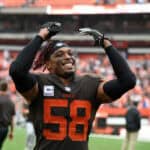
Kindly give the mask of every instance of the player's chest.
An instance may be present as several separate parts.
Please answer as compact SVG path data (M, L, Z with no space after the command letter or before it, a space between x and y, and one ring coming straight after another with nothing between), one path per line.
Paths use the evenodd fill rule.
M60 116L60 115L64 116L68 116L76 114L83 116L88 112L86 111L91 111L92 104L90 99L91 98L86 96L89 95L82 90L80 90L80 86L75 86L77 87L71 86L63 86L61 87L50 84L48 85L43 85L42 95L43 99L43 104L44 110L50 110L53 115L57 115Z
M42 90L41 92L42 96L44 99L47 98L56 98L69 99L71 101L74 99L83 99L90 100L94 97L94 93L90 91L93 91L91 90L90 90L89 86L83 84L77 83L76 84L72 84L65 86L61 84L55 85L57 84L45 84L42 86Z

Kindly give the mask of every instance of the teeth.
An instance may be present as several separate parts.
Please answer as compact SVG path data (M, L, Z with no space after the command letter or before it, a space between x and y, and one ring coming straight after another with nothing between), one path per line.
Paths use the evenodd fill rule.
M68 64L64 64L68 66L69 65L70 66L71 65L72 67L72 63L66 63Z
M66 63L64 63L64 65L69 64L73 64L70 62Z
M67 67L72 67L72 63L68 63L64 65Z

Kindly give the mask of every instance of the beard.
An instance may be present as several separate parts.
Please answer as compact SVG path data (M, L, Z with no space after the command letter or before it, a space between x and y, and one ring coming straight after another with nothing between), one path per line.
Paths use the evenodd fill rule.
M59 76L65 79L70 79L74 77L75 73L76 72L66 72L63 74L59 74Z

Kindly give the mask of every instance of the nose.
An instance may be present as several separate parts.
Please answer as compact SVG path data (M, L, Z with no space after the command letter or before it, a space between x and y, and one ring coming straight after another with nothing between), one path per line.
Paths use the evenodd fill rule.
M64 56L66 60L67 59L72 57L66 52Z

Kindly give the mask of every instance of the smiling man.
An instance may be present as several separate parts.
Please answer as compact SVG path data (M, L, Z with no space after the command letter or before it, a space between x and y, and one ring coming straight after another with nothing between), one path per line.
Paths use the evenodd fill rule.
M36 136L36 143L35 150L88 150L88 138L97 109L103 103L109 103L119 98L126 92L134 87L136 82L135 76L130 69L127 63L119 53L116 48L114 48L109 40L105 38L102 34L95 30L87 28L79 30L81 33L90 35L94 37L96 44L103 47L113 67L116 77L115 79L108 81L102 80L99 76L93 76L89 75L81 76L76 76L76 60L73 54L72 48L62 41L49 41L35 61L34 60L37 53L43 41L48 39L60 31L60 23L54 22L48 22L42 26L38 34L20 53L16 59L11 65L10 70L10 74L15 84L17 89L26 99L29 104L30 114L34 125ZM49 73L41 74L35 74L28 72L33 65L35 69L42 67L50 72Z

